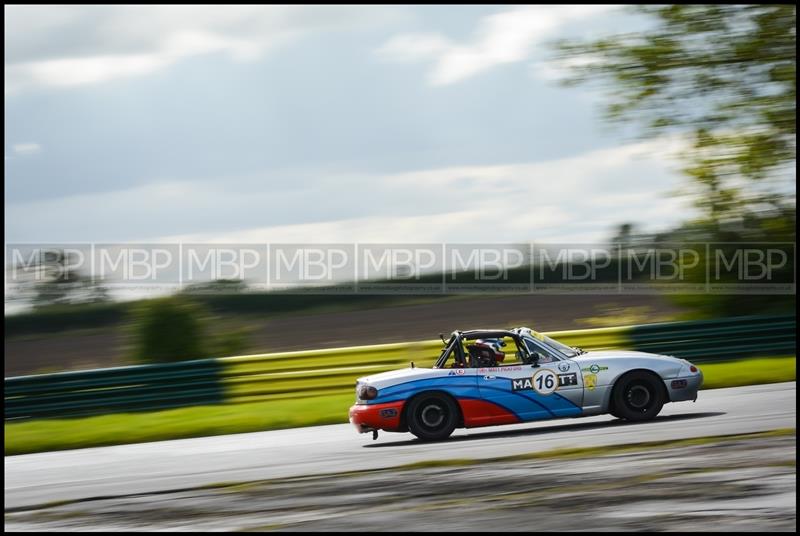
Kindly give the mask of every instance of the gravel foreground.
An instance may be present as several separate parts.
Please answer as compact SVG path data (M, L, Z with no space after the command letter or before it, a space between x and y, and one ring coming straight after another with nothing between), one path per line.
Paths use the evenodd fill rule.
M740 439L716 439L700 445L651 447L640 450L596 449L589 455L478 463L464 465L376 471L253 482L162 493L100 498L21 511L5 511L5 531L121 531L125 530L226 531L635 531L796 531L796 439L794 435ZM454 445L453 458L471 458L464 445Z

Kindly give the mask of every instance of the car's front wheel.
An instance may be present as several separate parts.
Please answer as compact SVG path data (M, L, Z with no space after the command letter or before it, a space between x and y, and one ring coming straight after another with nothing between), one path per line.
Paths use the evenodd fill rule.
M420 439L428 441L439 440L449 437L459 422L459 408L452 398L446 395L435 393L419 395L410 402L406 415L409 431Z
M661 410L665 401L663 387L659 384L660 380L650 373L642 371L634 371L623 376L617 383L614 389L612 414L617 417L632 421L645 421L654 418Z

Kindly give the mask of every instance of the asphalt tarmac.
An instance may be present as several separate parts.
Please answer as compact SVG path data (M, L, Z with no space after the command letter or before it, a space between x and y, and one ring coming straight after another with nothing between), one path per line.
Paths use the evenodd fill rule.
M684 402L666 405L659 416L651 422L632 424L607 416L554 420L521 425L457 430L449 441L434 443L419 442L412 435L384 433L374 442L369 434L358 434L350 424L283 430L13 456L5 457L5 510L93 498L176 491L222 483L321 475L357 470L386 468L416 462L457 458L481 459L537 452L568 447L599 447L641 442L757 432L796 427L796 383L785 383L703 391L696 402Z

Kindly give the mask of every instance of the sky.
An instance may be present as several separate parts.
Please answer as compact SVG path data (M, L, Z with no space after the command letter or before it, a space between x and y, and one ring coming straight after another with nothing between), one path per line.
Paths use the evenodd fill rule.
M642 28L645 22L617 7L607 6L5 6L5 243L114 242L350 243L433 242L606 242L620 223L631 222L647 231L663 230L688 217L689 207L672 193L684 183L670 154L676 143L659 140L644 141L602 122L603 92L597 87L564 88L557 83L564 70L552 60L554 40L592 37Z

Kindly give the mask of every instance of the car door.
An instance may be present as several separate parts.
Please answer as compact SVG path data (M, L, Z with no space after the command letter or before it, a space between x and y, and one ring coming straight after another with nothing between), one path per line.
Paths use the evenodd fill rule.
M524 364L520 361L513 364L490 368L480 368L476 370L476 379L482 399L491 402L512 413L521 421L527 421L580 415L583 392L582 381L578 364L573 361L565 359L546 347L533 349L542 356L538 364Z
M566 400L572 406L565 410L558 406L560 416L572 416L578 414L582 411L584 394L583 380L578 362L574 360L567 358L556 350L532 338L522 338L529 351L538 353L542 358L539 363L542 367L550 369L558 376L558 386L554 393L557 398Z

